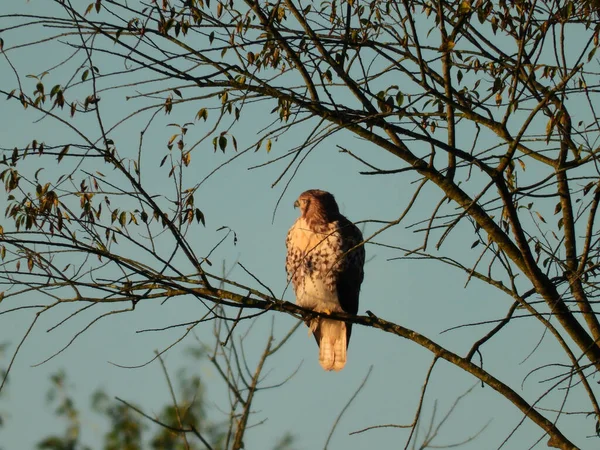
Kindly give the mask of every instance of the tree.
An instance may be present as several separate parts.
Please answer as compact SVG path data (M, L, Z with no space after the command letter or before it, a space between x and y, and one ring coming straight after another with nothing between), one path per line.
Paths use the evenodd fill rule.
M163 407L161 412L155 417L148 416L138 407L118 398L112 400L104 390L97 390L92 396L92 404L95 411L108 419L109 427L103 438L104 442L101 447L91 447L83 444L82 431L82 415L74 397L66 373L61 371L51 376L51 387L48 392L49 403L56 404L55 414L65 419L66 427L64 433L45 437L36 445L39 450L67 450L99 448L106 450L137 450L145 448L160 450L196 449L200 448L219 449L228 448L227 444L230 438L233 422L212 423L207 413L208 407L204 392L206 388L197 374L192 374L188 369L179 373L179 389L184 402L177 402L174 387L163 360L159 357L172 397L172 403ZM290 450L293 436L285 434L274 448L278 450ZM201 352L193 351L193 359L201 359L206 356ZM144 418L153 423L152 429L143 422ZM148 435L149 428L152 434Z
M307 312L278 296L244 259L235 272L219 275L211 268L215 253L238 240L239 230L226 226L211 234L201 203L207 182L257 152L251 167L275 167L280 173L273 183L282 198L301 167L316 170L320 162L314 154L335 136L343 160L359 165L362 179L348 163L335 170L355 183L386 176L406 194L403 208L382 189L378 214L361 221L369 250L393 252L393 260L425 259L430 278L449 268L463 274L469 291L476 282L486 283L488 294L503 297L503 319L464 319L463 326L487 326L490 330L469 334L470 346L464 353L449 337L439 345L413 327L370 312L360 317L332 316L410 340L433 355L423 390L441 359L468 373L506 399L524 419L505 433L507 441L524 420L532 423L551 448L576 448L600 430L600 415L594 379L600 364L600 324L593 307L597 293L598 231L595 218L600 196L596 145L600 129L595 109L599 81L595 53L598 46L597 2L505 1L417 1L237 2L199 0L135 2L98 0L84 7L69 0L55 0L46 12L3 13L3 55L13 78L0 86L11 107L24 108L31 118L42 122L22 144L5 149L3 178L8 204L1 242L5 312L23 307L17 298L45 296L49 301L36 307L31 328L41 315L66 303L78 305L78 312L99 304L108 307L89 324L156 299L191 297L204 305L206 314L186 325L192 328L216 319L237 325L262 314L303 317ZM505 381L500 356L491 349L524 320L537 336L525 333L514 341L534 345L538 339L552 350L531 374L523 367L521 381L533 376L546 383L544 392L519 392L518 382ZM27 76L14 60L31 48L53 54L45 66L26 60L35 73ZM405 225L421 235L419 244L408 245L386 236ZM218 163L205 154L207 147L226 156ZM205 163L212 168L201 180L196 175ZM171 127L170 138L156 131ZM390 262L386 276L398 269ZM419 403L412 430L422 411ZM219 190L232 181L223 179Z

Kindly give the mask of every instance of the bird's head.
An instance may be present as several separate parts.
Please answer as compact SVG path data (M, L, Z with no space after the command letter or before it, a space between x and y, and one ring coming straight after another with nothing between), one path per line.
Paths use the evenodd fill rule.
M314 219L328 221L333 220L339 213L339 209L337 204L333 195L325 191L316 189L312 189L302 193L295 202L293 206L300 209L301 216L307 219Z

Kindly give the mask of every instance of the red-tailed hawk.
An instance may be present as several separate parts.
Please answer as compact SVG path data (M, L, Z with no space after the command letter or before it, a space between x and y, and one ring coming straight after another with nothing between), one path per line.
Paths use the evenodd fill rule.
M289 230L286 242L287 249L286 268L288 279L293 285L298 305L319 312L344 312L355 315L358 311L360 286L363 280L363 267L365 259L365 251L362 245L363 238L359 229L339 212L338 206L332 194L321 190L308 190L300 195L294 206L300 208L301 215ZM319 362L325 370L340 370L345 366L347 349L351 333L351 323L321 318L315 318L306 322L315 337L320 349Z

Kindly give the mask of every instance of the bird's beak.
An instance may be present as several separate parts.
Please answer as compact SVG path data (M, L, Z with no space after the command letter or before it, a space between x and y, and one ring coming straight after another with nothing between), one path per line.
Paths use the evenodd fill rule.
M298 200L297 199L294 203L294 208L298 208L300 205Z

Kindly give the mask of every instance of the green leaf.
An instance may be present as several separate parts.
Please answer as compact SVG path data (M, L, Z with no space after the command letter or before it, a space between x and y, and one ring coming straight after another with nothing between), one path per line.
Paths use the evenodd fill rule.
M205 217L201 210L200 211L197 207L195 210L195 216L198 223L202 223L204 227L205 225L206 227L205 221Z
M598 47L593 47L591 51L589 52L587 61L590 62L593 58L595 55L597 48Z
M52 89L50 93L51 98L52 97L57 94L60 89L60 85L58 84L52 88Z
M218 141L219 147L223 153L224 152L227 145L227 138L223 135L221 135Z
M396 103L398 107L401 107L404 101L404 95L402 92L398 92L396 95Z

